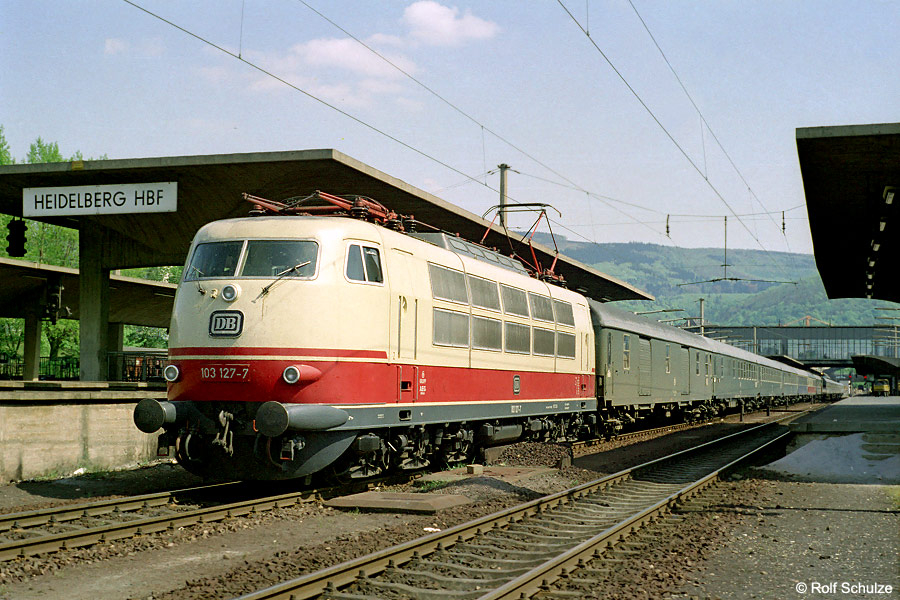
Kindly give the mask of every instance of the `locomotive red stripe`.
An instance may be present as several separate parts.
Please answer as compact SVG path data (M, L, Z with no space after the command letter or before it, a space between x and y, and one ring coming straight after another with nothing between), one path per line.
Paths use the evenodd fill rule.
M258 347L183 347L169 349L169 356L208 356L212 355L235 356L255 355L260 356L309 356L343 358L359 358L386 359L388 354L384 351L356 350L310 348Z
M400 365L374 362L304 361L322 372L320 380L292 385L285 383L281 376L284 368L296 362L283 360L257 360L250 362L251 371L247 382L229 382L200 380L200 368L221 364L229 359L187 359L174 361L182 370L182 380L170 385L169 400L218 401L258 401L275 400L286 403L359 404L410 402L479 402L556 399L591 398L595 393L593 376L589 374L534 372L452 367ZM519 394L514 392L514 379L519 376Z

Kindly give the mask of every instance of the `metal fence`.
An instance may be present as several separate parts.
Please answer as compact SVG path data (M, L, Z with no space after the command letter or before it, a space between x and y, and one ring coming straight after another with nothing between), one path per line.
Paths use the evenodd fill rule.
M108 353L108 377L111 381L163 382L163 370L168 352L164 350L131 351L113 352Z
M162 372L166 361L167 351L159 350L108 352L108 380L114 381L152 382L163 381ZM80 376L80 362L78 357L40 357L39 370L39 379L57 381L78 380ZM19 357L0 353L0 380L22 380L24 373L24 361Z

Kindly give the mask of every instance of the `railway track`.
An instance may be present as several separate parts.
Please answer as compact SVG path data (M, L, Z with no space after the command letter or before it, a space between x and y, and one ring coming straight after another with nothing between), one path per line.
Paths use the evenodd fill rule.
M604 445L610 442L637 441L654 438L663 435L696 427L701 427L719 421L719 419L715 419L698 423L681 423L664 426L656 428L633 431L618 434L614 437L609 439L605 438L597 438L586 440L573 442L569 445L572 450L573 456L577 457L597 452L602 450Z
M774 421L546 497L246 595L238 600L302 600L311 598L341 600L368 600L379 598L489 600L531 597L538 593L547 598L579 597L576 592L553 588L556 584L567 585L574 581L589 585L602 581L601 570L590 566L592 560L600 559L622 541L716 481L721 472L788 435L774 426L780 421L797 417L793 414Z
M618 443L628 441L636 442L655 438L670 433L696 428L704 427L711 424L725 422L725 418L720 416L705 420L686 423L677 423L654 428L631 431L618 434L611 438L598 438L573 442L568 445L572 450L573 457L577 457L605 450L604 446L610 443ZM796 408L783 405L769 409L771 411L761 410L744 413L747 417L757 414L773 412L782 413L800 413L809 412L810 409Z
M242 482L224 483L116 499L0 515L0 562L36 555L201 524L304 503L318 501L341 494L360 492L373 486L410 480L408 476L401 478L395 477L387 479L377 479L354 485L303 490L255 498ZM229 494L252 497L232 502L222 503L221 499Z

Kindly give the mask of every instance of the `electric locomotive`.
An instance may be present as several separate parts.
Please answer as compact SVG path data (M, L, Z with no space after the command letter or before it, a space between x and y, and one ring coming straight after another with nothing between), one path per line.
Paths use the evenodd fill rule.
M175 302L169 337L168 400L145 400L135 409L135 422L145 433L164 428L160 446L173 446L177 460L189 470L208 477L267 478L301 477L327 468L345 476L369 476L391 469L420 468L434 461L453 462L471 458L476 447L522 439L572 439L592 428L596 408L593 331L585 297L531 277L518 261L444 233L402 233L361 218L315 215L316 207L302 205L294 215L260 216L211 222L196 233ZM387 215L377 204L357 198L353 205ZM317 194L342 206L340 198Z

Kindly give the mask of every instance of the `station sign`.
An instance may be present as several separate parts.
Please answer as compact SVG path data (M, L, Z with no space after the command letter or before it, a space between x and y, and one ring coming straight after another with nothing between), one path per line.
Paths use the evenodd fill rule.
M177 208L177 182L139 183L81 186L23 188L23 216L32 218L62 216L82 216L108 214L121 214L167 212L175 212Z

